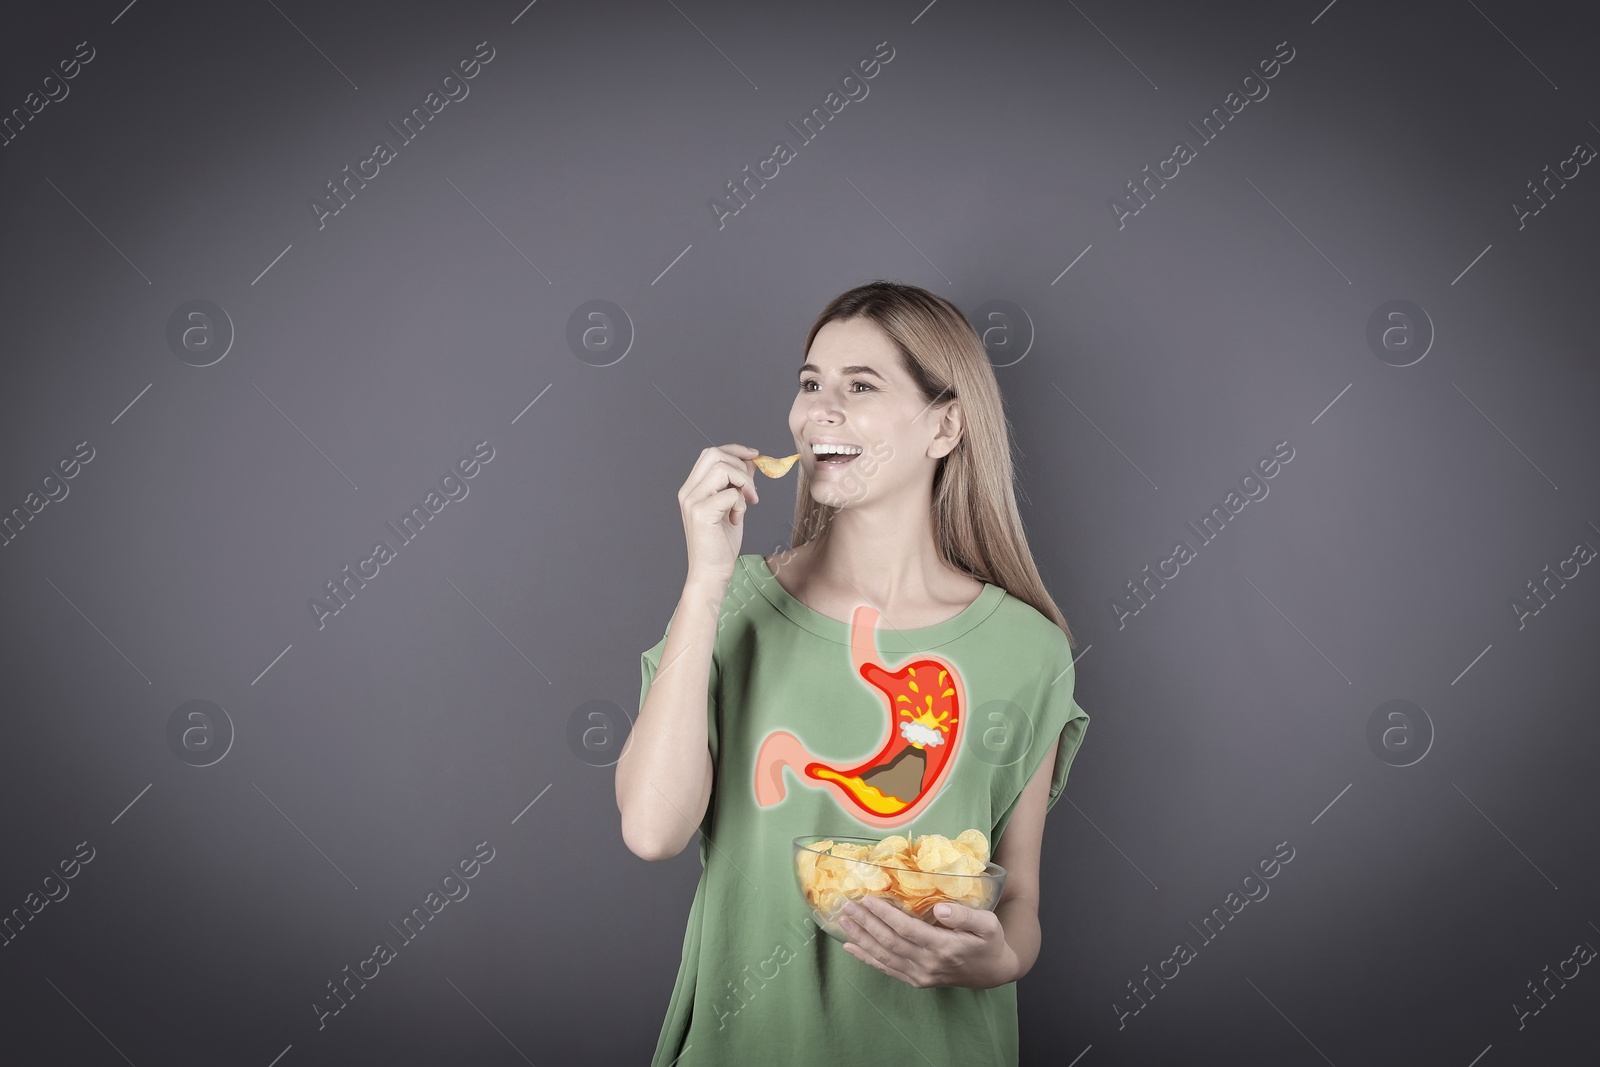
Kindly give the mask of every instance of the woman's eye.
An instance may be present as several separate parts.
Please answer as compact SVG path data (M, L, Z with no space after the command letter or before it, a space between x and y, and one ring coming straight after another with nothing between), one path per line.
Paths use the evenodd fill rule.
M800 383L800 387L801 391L810 391L809 387L818 384L817 380L809 379ZM851 382L851 386L859 385L864 386L866 390L871 391L876 388L863 380L856 380Z

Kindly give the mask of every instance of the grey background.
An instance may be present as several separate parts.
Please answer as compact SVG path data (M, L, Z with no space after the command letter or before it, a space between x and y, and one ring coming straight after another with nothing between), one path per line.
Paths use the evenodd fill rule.
M992 299L1023 309L998 372L1018 441L1025 521L1042 573L1080 638L1077 696L1095 723L1046 832L1041 958L1019 987L1025 1063L1550 1064L1592 1059L1600 981L1585 969L1520 1028L1514 1005L1583 940L1600 946L1593 760L1599 579L1589 565L1521 626L1510 604L1582 542L1600 546L1592 309L1598 178L1585 169L1520 230L1511 204L1580 140L1599 145L1592 11L1505 3L1137 5L558 3L204 5L116 1L9 8L0 40L0 111L9 114L84 39L97 55L0 153L5 371L0 397L0 508L9 513L80 440L97 454L0 554L3 847L0 914L11 914L83 840L96 857L0 951L3 1058L14 1063L641 1063L663 1020L698 868L695 850L651 866L622 846L609 761L638 703L638 655L662 634L684 577L676 491L701 447L736 440L781 453L804 329L830 296L878 276L925 285L972 313ZM307 605L481 439L496 449L469 489L320 631ZM322 1030L310 1006L481 840L497 850L469 888ZM324 228L307 206L483 40L495 59ZM708 205L883 40L895 58L721 230ZM1295 59L1123 229L1108 206L1284 40ZM168 348L168 316L195 298L223 306L237 334L225 359L199 369ZM1437 334L1421 362L1393 367L1366 345L1367 319L1392 298L1422 306ZM236 733L223 759L191 767L166 741L174 709L196 698L222 706ZM622 307L635 334L625 359L580 358L566 342L573 311L598 298ZM1368 720L1391 699L1423 708L1426 757L1396 768L1366 741ZM1296 455L1209 545L1186 531L1282 440ZM1296 855L1212 944L1192 930L1282 840ZM1111 606L1182 537L1199 552L1135 617ZM1128 986L1184 939L1198 955L1135 1016ZM771 492L750 515L745 552L784 546L791 502ZM568 743L596 700L614 709L610 750Z

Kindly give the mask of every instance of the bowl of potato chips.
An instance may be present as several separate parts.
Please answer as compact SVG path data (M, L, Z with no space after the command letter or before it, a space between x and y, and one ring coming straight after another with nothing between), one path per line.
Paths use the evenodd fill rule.
M817 925L840 943L852 940L839 923L845 902L865 896L876 896L924 922L935 923L933 907L944 900L979 910L994 910L1000 899L1006 875L1005 869L989 860L989 844L983 832L969 828L953 839L934 833L908 838L897 834L882 839L812 835L793 839L796 883Z

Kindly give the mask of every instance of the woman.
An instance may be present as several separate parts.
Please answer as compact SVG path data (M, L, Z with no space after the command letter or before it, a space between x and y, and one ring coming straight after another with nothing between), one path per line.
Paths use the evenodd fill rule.
M624 842L645 860L669 859L699 833L702 875L691 907L681 964L652 1065L835 1063L1017 1064L1016 983L1037 959L1040 850L1045 814L1057 800L1089 720L1074 699L1073 636L1039 578L1016 510L1009 430L993 370L976 333L952 303L921 288L879 281L846 292L829 303L810 328L789 423L800 458L792 550L770 558L740 553L746 508L759 502L752 447L736 444L704 449L678 493L689 555L685 588L663 639L643 654L640 714L616 770ZM1008 874L995 912L941 903L931 924L873 898L849 904L842 921L849 943L821 936L796 885L792 840L799 836L956 835L980 829Z

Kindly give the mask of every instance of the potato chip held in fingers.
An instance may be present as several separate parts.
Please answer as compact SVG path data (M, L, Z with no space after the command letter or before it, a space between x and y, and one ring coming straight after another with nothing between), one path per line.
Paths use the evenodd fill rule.
M801 454L797 453L788 457L776 458L763 455L758 455L753 461L759 470L770 478L780 478L789 471Z

